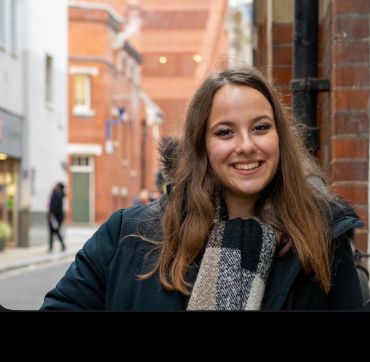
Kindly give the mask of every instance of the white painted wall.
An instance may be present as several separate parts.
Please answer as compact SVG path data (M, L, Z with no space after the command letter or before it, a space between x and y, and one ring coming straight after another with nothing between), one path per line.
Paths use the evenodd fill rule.
M253 27L252 20L252 0L229 0L229 12L227 21L227 25L229 41L229 65L252 65L253 61L253 50L252 27Z
M46 229L44 222L48 199L52 187L59 181L66 182L67 178L67 173L63 166L67 160L67 105L68 17L68 11L67 0L25 0L25 80L24 85L25 103L26 135L22 168L27 176L23 180L22 206L29 207L31 219L30 234L31 244L37 244L45 241ZM49 106L45 100L45 60L48 53L53 59L53 102Z
M23 93L22 89L23 85L23 43L21 34L23 33L22 17L24 0L3 0L5 4L5 12L4 16L5 24L5 44L0 44L0 108L5 111L21 117L23 114ZM11 20L10 9L10 5L11 1L15 1L17 12L17 20L18 31L16 32L17 36L17 41L18 47L14 53L11 49L11 41L10 24Z

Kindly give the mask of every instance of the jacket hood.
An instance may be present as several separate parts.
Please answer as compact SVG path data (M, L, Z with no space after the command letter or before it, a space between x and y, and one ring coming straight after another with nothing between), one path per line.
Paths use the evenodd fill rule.
M346 201L340 197L336 197L335 201L331 205L329 209L327 214L329 227L331 231L332 238L337 238L345 234L349 233L348 237L353 238L354 234L354 229L358 227L366 226L361 220L355 211L354 207Z
M179 153L180 143L178 139L174 137L167 136L161 138L159 149L160 155L160 171L166 184L171 184L173 179L173 175L175 168L176 159Z

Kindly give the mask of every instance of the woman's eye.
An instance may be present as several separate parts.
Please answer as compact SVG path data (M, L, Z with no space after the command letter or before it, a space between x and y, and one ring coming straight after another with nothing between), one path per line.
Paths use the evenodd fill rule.
M224 129L226 130L220 130L216 132L216 136L223 137L231 136L234 133L230 130Z
M269 124L261 124L263 125L259 125L254 128L255 133L256 132L260 132L261 133L266 131L271 128L271 125Z

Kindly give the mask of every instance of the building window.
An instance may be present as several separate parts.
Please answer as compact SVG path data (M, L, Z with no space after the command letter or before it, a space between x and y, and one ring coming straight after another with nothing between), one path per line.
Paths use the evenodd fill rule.
M6 0L0 0L0 47L5 47L6 39L5 27L6 27L5 1Z
M92 108L92 101L93 77L99 74L98 68L92 67L74 66L70 66L70 73L73 77L73 115L77 117L91 117L95 116L95 112Z
M74 77L74 107L73 111L76 116L93 116L94 114L91 108L91 79L90 75L86 74L76 74Z
M90 163L90 157L88 156L73 156L72 159L72 166L80 166L87 167L91 166Z
M50 55L46 55L45 62L45 102L47 107L51 107L53 102L53 59Z

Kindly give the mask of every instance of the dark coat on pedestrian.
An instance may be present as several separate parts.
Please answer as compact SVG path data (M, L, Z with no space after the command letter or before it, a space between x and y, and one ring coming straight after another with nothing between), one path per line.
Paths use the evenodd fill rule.
M63 200L65 195L64 191L58 190L54 190L50 196L49 213L50 214L54 215L60 225L63 222L64 218L63 204Z
M78 253L75 260L57 286L47 294L41 309L48 310L96 310L177 311L186 309L189 298L176 291L166 291L159 282L158 272L146 280L138 279L138 275L149 271L158 255L158 250L155 245L143 239L161 240L161 221L165 203L163 198L150 204L137 206L124 210L117 211L99 228ZM330 229L333 242L332 288L327 295L311 275L304 272L294 251L290 252L282 257L275 257L270 273L261 309L266 310L281 310L285 309L304 310L335 310L356 309L362 307L360 283L354 264L350 241L354 228L363 225L354 212L348 208L336 208L330 217ZM191 284L195 281L199 266L199 259L189 268L187 276Z

